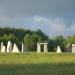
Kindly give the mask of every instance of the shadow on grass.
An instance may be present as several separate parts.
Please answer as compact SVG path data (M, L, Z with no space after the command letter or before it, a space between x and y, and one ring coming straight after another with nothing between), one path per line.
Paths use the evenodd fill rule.
M3 64L5 65L1 64L0 67L0 75L75 75L75 64L17 64L19 65L15 64Z

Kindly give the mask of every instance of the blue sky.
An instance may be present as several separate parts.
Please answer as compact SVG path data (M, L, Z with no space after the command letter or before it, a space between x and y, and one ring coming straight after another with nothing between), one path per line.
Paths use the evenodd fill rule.
M51 37L53 36L62 35L66 37L67 36L75 34L75 0L0 0L0 27L10 26L11 27L23 28L28 29L35 30L40 29L47 35Z

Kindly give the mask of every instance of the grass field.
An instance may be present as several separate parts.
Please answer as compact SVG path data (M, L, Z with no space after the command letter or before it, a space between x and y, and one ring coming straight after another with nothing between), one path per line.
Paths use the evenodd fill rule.
M18 54L8 53L1 53L0 56L0 75L75 75L75 54L67 53L58 54L54 53L22 53Z

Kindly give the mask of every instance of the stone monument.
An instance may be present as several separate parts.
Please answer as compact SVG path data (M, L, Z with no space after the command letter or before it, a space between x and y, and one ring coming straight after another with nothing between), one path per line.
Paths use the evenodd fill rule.
M75 53L75 44L72 44L72 53Z
M61 49L59 45L57 48L57 53L61 53Z
M8 40L6 52L12 52L12 43L9 41Z
M1 52L5 52L6 46L5 48L5 44L4 46L2 41L1 43Z
M44 52L48 52L48 48L47 47L48 43L37 43L37 52L41 52L41 45L44 45Z
M67 47L67 52L70 52L75 53L75 44L68 44Z
M24 44L23 42L22 44L22 51L21 49L22 53L23 53L25 49Z
M12 52L19 53L19 50L16 44L14 43Z

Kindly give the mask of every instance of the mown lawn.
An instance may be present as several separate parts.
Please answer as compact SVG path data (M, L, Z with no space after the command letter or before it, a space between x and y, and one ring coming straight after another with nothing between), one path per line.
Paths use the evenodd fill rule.
M18 54L8 53L0 53L0 75L75 75L75 54L67 53L58 54L54 53L22 53Z

